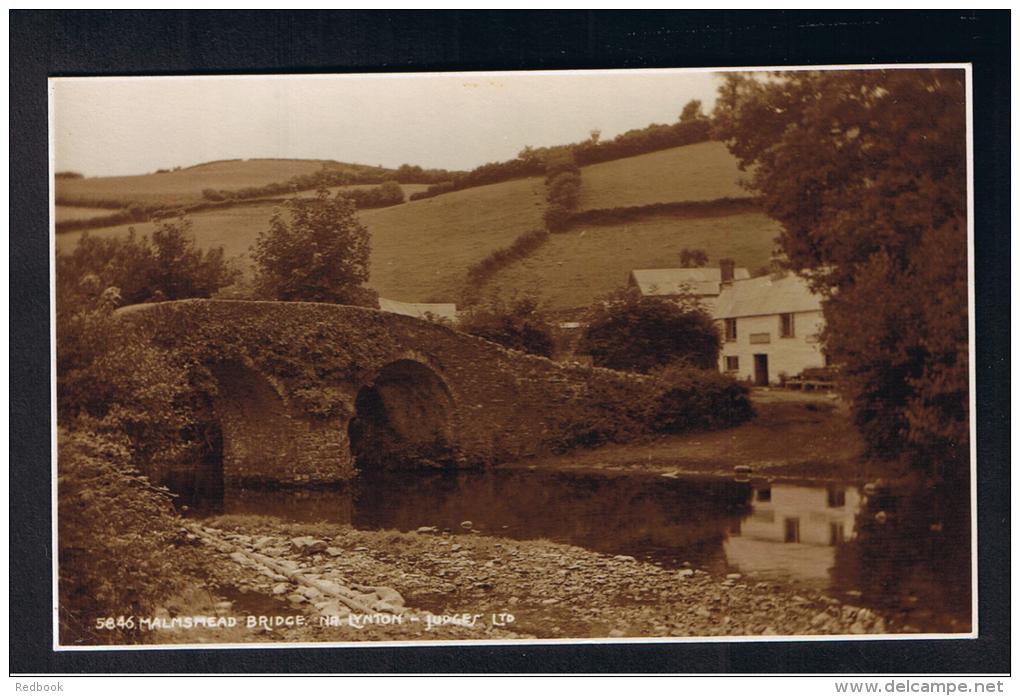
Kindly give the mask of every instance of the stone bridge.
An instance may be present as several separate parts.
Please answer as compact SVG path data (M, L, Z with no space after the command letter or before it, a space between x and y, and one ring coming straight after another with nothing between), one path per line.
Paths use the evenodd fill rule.
M363 308L312 303L188 300L126 307L118 315L135 325L143 336L189 369L193 383L206 399L222 435L222 472L225 481L295 484L324 483L348 479L359 470L398 465L472 466L516 458L585 441L590 423L628 417L625 404L650 398L648 379L600 369L564 365L508 349L439 324Z

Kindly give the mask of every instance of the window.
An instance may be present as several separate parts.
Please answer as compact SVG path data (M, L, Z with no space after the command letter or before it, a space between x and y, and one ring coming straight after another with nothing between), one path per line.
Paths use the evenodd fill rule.
M827 506L831 508L837 508L844 507L846 503L845 498L845 488L827 488Z
M735 342L737 339L737 332L736 321L735 317L730 319L725 319L725 338L726 342Z
M829 526L830 530L830 546L836 546L845 542L845 536L844 525L841 523L831 522Z
M772 497L771 494L771 487L765 487L757 489L756 496L757 501L762 502L770 502Z
M795 336L795 328L794 313L786 313L780 315L780 337L784 338L793 337Z
M725 356L725 365L726 371L734 372L739 370L739 360L738 356Z

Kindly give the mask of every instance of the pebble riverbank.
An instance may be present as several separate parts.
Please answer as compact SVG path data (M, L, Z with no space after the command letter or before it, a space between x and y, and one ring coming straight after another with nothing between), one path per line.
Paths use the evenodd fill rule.
M302 616L301 625L239 627L229 636L232 641L338 642L368 640L478 640L716 636L851 635L916 631L866 608L849 605L831 597L806 591L797 594L787 588L734 573L720 578L694 566L670 570L623 555L611 556L543 540L519 541L476 534L467 520L456 532L424 527L416 532L360 531L344 525L283 523L263 518L226 516L205 520L191 532L191 542L204 549L210 591L222 598L216 610L223 615ZM190 636L166 634L169 641L188 641ZM337 598L341 595L354 598L354 606Z

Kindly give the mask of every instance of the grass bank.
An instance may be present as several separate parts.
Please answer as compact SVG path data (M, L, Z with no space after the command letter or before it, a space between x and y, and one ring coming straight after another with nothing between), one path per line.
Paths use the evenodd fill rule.
M778 478L858 482L879 475L889 477L890 472L864 460L864 444L851 422L846 404L829 394L757 389L751 392L756 414L753 419L737 427L718 431L661 436L635 443L605 446L597 449L579 450L564 455L545 457L518 463L513 466L662 474L667 475L712 475L732 477L735 464L751 466L755 474Z

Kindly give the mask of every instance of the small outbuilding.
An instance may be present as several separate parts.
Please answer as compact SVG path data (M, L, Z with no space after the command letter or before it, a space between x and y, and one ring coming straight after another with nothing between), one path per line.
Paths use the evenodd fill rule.
M721 262L719 267L644 269L633 270L630 275L629 286L637 288L643 296L649 296L669 298L696 298L711 314L723 286L735 280L743 280L750 277L747 268L736 268L732 262Z
M379 297L379 308L383 311L421 319L438 319L445 320L451 323L457 323L457 305L453 303L411 303L388 299Z

